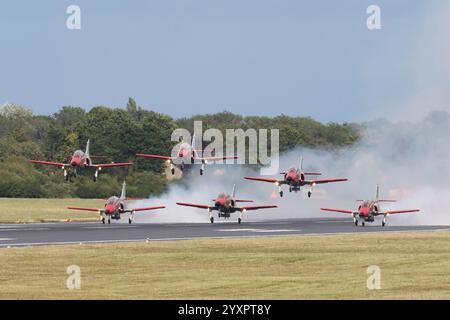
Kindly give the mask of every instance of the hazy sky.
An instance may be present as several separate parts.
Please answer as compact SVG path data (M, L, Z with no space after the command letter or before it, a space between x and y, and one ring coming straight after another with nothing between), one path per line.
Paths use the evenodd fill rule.
M342 1L254 0L219 0L102 1L21 0L0 2L0 103L13 102L30 108L37 113L51 114L64 105L80 106L88 109L97 105L124 107L129 96L134 97L140 106L177 117L227 110L246 115L276 115L282 113L294 116L311 116L322 121L359 121L380 116L409 117L433 109L449 109L450 41L450 7L447 0L417 1L406 0L382 1L346 0ZM81 30L69 30L66 26L66 9L71 3L81 6ZM367 8L371 3L381 6L381 30L371 31L366 28Z

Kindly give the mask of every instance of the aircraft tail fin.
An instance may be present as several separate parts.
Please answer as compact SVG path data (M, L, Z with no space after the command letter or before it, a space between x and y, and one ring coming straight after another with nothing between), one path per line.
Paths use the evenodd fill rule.
M377 184L376 189L376 200L378 203L379 199L379 195L380 191L379 184Z
M86 146L85 155L88 157L90 157L90 141L88 138Z
M303 163L304 159L302 155L300 158L299 169L299 171L302 172L303 168Z
M124 180L122 187L121 196L119 197L123 200L125 200L126 196L126 183Z

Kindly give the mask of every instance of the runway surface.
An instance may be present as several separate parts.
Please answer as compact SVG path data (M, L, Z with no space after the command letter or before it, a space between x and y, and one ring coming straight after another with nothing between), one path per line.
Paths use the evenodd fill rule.
M366 227L355 227L350 219L301 219L254 221L245 221L241 225L234 221L226 221L214 223L180 223L150 224L135 224L113 223L104 225L99 222L71 223L8 224L0 224L0 247L15 246L43 245L82 243L94 243L140 241L173 240L204 238L218 238L241 237L324 234L377 232L410 231L450 230L450 226L387 226L383 228L378 224L366 225Z

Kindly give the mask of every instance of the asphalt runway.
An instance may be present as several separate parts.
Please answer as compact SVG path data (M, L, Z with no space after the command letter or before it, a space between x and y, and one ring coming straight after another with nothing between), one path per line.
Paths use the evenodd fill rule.
M104 225L99 222L69 223L8 224L0 224L0 247L17 246L67 244L145 241L170 240L177 240L203 238L259 237L264 236L297 235L308 235L375 232L450 230L450 226L387 226L383 228L378 224L369 224L364 227L355 227L350 219L315 218L317 219L308 219L271 220L263 221L245 221L240 225L234 220L211 223L171 223L135 224L113 223Z

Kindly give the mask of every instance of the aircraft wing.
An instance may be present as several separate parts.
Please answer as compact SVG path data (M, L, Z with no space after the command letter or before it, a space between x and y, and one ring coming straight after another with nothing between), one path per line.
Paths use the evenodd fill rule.
M256 210L261 209L277 208L279 206L275 205L265 205L261 206L247 206L236 208L237 209L240 211Z
M385 214L394 214L405 213L420 212L420 210L418 209L413 209L409 210L397 210L387 211L383 213Z
M136 154L136 157L143 157L157 159L167 160L171 160L174 159L170 156L153 155L151 154L142 154L138 153L140 154Z
M339 178L335 179L328 179L310 180L304 180L305 184L310 185L329 183L335 182L339 182L348 181L348 179L344 178Z
M284 180L280 180L272 178L263 178L253 177L245 176L244 179L256 181L261 181L265 182L274 183L283 184L284 182Z
M139 208L127 209L123 212L131 212L146 211L158 209L162 209L166 207L162 205L158 205L160 206L145 207Z
M55 166L62 167L69 166L69 164L66 164L58 162L41 161L37 160L30 160L30 162L37 164L41 164Z
M322 175L322 173L318 172L303 172L304 175Z
M223 156L221 157L202 157L204 158L198 157L194 159L198 160L215 161L221 160L232 159L238 159L238 156Z
M350 214L355 214L355 212L351 210L346 210L330 208L321 208L321 210L326 211L336 212Z
M178 202L176 203L177 205L193 207L204 209L213 209L216 207L206 205L198 204L186 203Z
M130 166L134 164L130 162L126 163L117 163L99 164L95 164L89 166L91 167L102 168L117 167Z
M67 207L67 209L74 210L90 211L93 212L101 212L105 210L103 209L94 208L78 207Z

